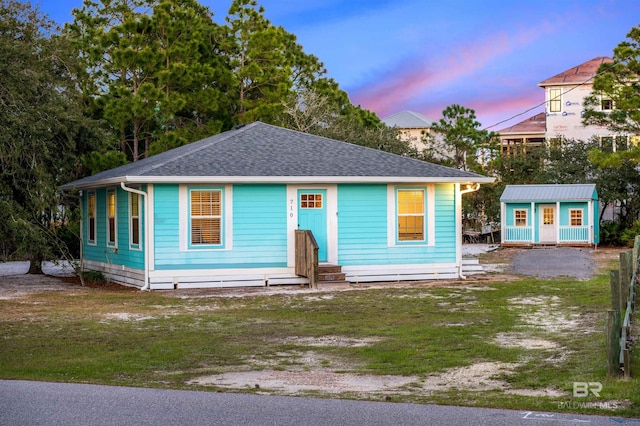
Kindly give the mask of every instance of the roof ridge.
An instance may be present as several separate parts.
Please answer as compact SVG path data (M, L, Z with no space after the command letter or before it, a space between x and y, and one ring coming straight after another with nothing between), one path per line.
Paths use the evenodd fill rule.
M282 130L282 129L293 132L298 133L305 135L319 138L324 139L332 143L336 143L336 142L353 146L368 150L376 153L380 155L390 156L397 157L401 157L416 163L425 163L425 161L421 160L415 158L393 153L379 149L373 148L366 146L350 142L338 140L323 136L300 131L298 130L281 127L274 125L257 121L250 124L257 124L257 123L278 129ZM439 164L428 163L437 168L451 169L451 167L444 166ZM479 174L471 171L463 170L465 172L480 176Z

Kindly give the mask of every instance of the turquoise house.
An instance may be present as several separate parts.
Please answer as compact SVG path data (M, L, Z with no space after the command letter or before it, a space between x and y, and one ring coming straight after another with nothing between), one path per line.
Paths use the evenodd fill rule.
M82 195L82 244L85 269L100 271L116 282L148 289L247 286L308 283L309 279L296 274L296 229L310 230L317 242L319 263L339 266L348 282L449 278L462 276L461 201L463 194L477 189L480 183L494 182L491 178L339 141L256 122L160 154L63 185L61 190Z
M597 245L599 241L599 202L595 184L550 184L548 185L507 185L500 199L501 205L501 233L503 246L540 245L557 245L588 246Z

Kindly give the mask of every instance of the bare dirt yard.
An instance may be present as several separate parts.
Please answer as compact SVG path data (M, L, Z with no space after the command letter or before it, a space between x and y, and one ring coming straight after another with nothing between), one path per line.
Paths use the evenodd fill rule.
M427 395L432 392L455 388L476 391L499 389L516 394L527 394L533 396L563 396L555 389L536 390L537 394L521 389L510 389L506 379L516 364L483 362L453 369L427 378L354 374L349 373L350 366L339 364L345 360L328 359L326 355L309 350L303 353L287 354L282 356L293 356L300 361L287 369L275 368L259 360L249 360L242 371L229 371L214 375L202 376L190 382L195 385L230 389L265 388L288 394L304 391L319 392L327 394L350 393L384 394L388 392L419 392ZM491 282L510 282L523 275L534 276L544 280L564 276L587 280L596 273L614 267L622 248L555 248L533 249L506 248L491 250L481 249L474 253L488 272L471 276L465 281L412 282L408 283L382 283L315 290L297 287L277 287L254 289L177 290L163 292L167 297L186 298L245 297L273 293L305 293L310 297L333 297L337 292L379 287L449 286L457 292L490 290ZM592 333L591 325L579 318L567 318L553 311L555 301L550 297L510 299L513 309L522 309L524 326L521 332L496 334L494 342L505 347L521 347L548 351L551 362L561 361L561 349L554 341L539 338L540 332L552 332L562 328ZM15 271L0 262L0 299L20 298L29 294L53 291L74 294L96 290L95 288L79 286L78 279L48 275L6 274ZM368 345L372 342L350 339L343 336L325 336L306 344L312 346ZM108 288L134 292L139 290L110 284ZM531 329L539 330L535 336L528 334ZM448 324L453 327L465 324Z

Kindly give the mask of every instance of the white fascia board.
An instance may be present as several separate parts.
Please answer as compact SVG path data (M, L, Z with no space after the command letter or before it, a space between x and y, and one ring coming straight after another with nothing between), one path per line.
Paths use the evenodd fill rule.
M463 184L480 183L493 183L496 178L483 176L475 177L397 177L375 176L322 176L318 177L312 176L124 176L120 177L99 180L74 187L76 189L92 188L119 184L123 182L130 184L163 183L189 183L193 184L204 183L285 183L289 184L330 183L382 183L389 184L412 183L459 183Z

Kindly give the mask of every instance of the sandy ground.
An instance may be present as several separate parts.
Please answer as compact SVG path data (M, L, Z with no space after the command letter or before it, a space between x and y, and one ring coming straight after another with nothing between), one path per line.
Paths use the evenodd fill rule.
M191 384L234 390L252 389L261 392L293 395L308 392L335 394L346 393L371 397L393 394L418 394L427 395L444 390L459 389L474 391L498 390L519 395L562 397L569 396L557 389L514 389L509 386L507 378L519 364L515 363L480 362L469 366L460 367L427 377L362 375L350 372L355 366L317 351L312 347L333 346L364 346L372 344L375 340L355 339L344 336L325 336L312 342L298 342L311 349L303 351L292 351L281 355L297 361L286 368L256 359L247 359L244 368L192 379ZM486 245L465 245L465 256L478 257L487 273L470 277L469 282L475 285L465 286L465 291L487 291L491 282L508 281L519 275L530 275L552 280L554 276L573 276L579 279L587 279L599 269L610 267L624 249L582 249L568 248L536 249L502 248ZM558 363L563 361L563 348L553 341L534 337L545 333L570 332L595 333L592 319L581 317L575 313L553 309L560 302L551 297L515 298L509 301L511 309L519 311L522 331L496 334L493 341L498 345L544 351L550 363ZM49 275L26 275L28 262L0 263L0 299L20 298L31 293L47 291L81 291L80 287L70 279L59 278L69 275L69 268L62 265L48 264L43 268ZM313 290L296 286L289 287L234 289L166 291L167 296L184 298L195 297L245 297L259 294L295 292L311 293L345 291L340 289ZM458 282L390 283L389 286L450 286L454 289L465 283ZM115 317L110 319L125 321L131 318ZM478 281L487 282L487 286L479 285ZM461 323L447 326L465 326ZM356 286L363 289L370 286Z

